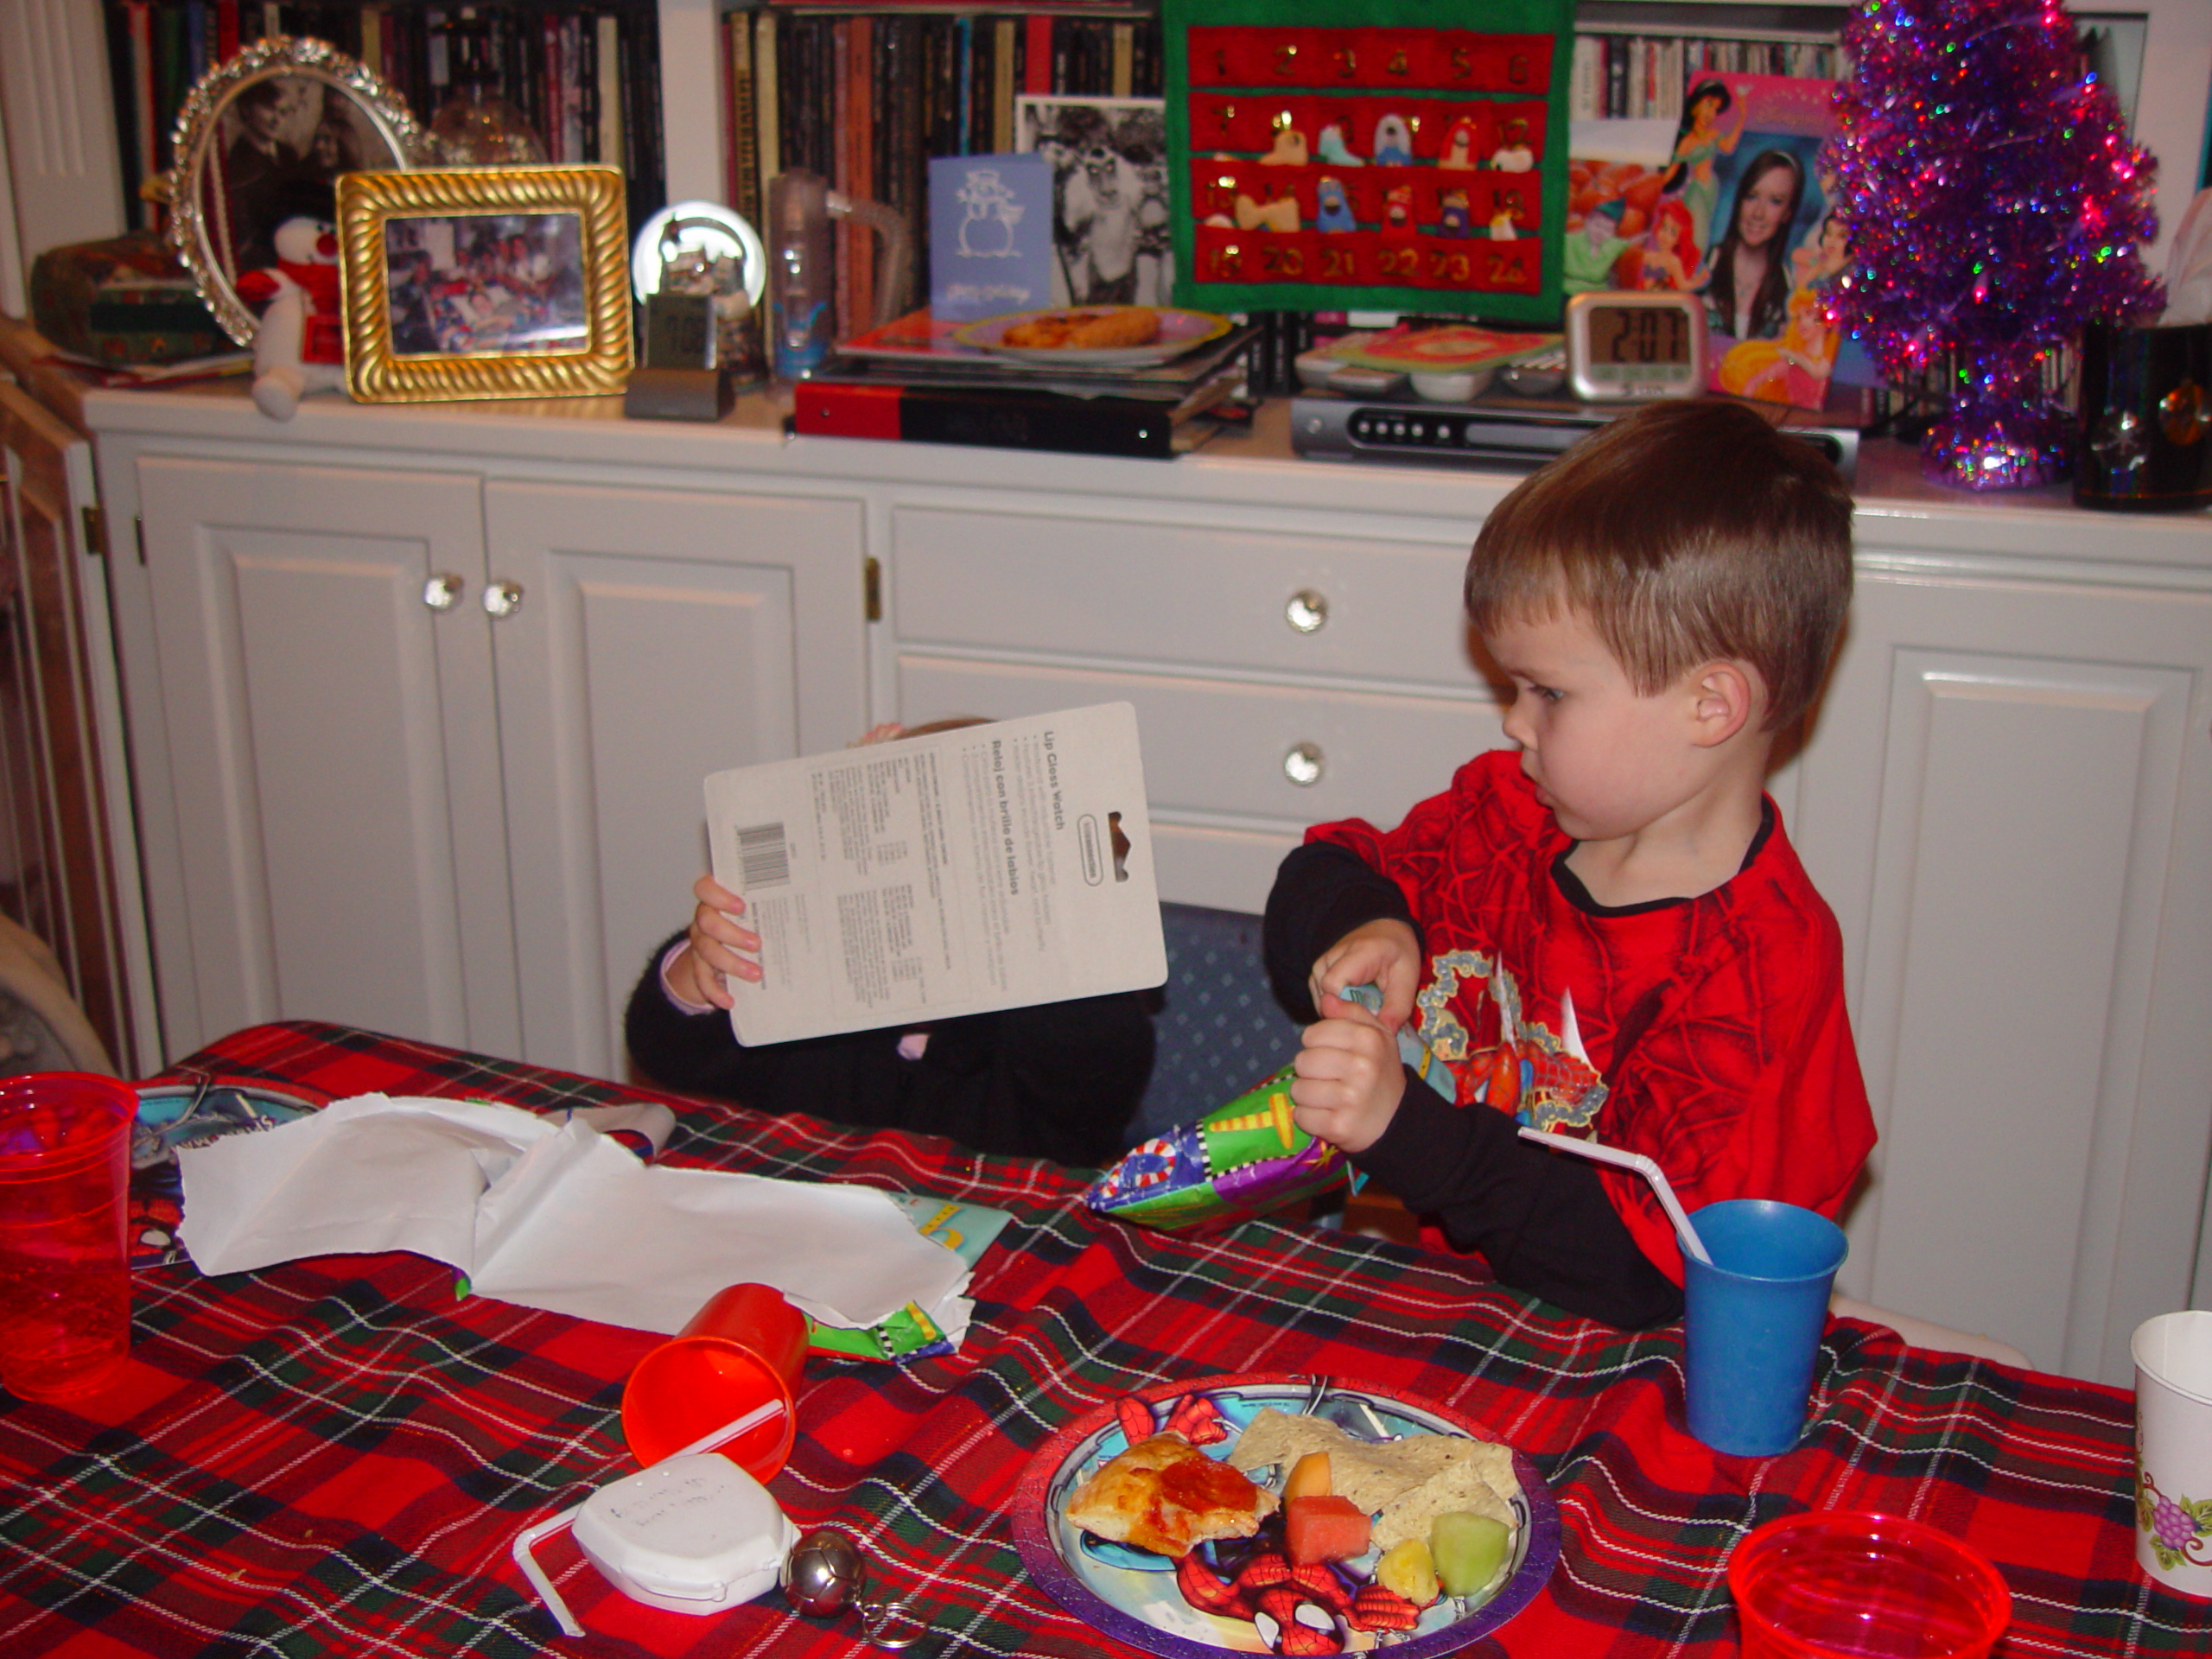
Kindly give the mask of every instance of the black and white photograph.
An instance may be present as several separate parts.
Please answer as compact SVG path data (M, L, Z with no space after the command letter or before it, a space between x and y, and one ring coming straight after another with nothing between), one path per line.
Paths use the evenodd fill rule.
M278 232L290 219L328 219L334 187L340 179L405 170L429 160L429 142L406 104L371 72L326 41L274 34L243 47L194 81L176 118L168 237L219 326L239 346L253 343L272 283L312 284L318 280L306 267L325 264L326 249L309 257L296 238L288 253L279 249ZM257 270L272 276L247 285L257 297L250 302L239 279Z
M588 344L580 219L573 213L454 214L386 219L384 226L392 355L401 357L492 353L546 353L582 351Z
M205 206L217 239L219 255L233 274L277 264L274 233L294 181L327 184L345 172L398 165L398 159L368 114L343 89L311 74L278 73L248 81L238 88L216 114L214 142L204 175Z
M1053 174L1053 303L1062 306L1114 304L1169 305L1173 282L1164 105L1160 99L1025 98L1016 100L1017 149L1046 155Z

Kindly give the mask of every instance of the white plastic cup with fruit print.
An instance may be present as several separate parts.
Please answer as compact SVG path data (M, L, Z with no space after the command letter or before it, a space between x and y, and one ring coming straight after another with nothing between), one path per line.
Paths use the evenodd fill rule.
M2132 1341L2137 1399L2137 1560L2146 1575L2162 1586L2193 1597L2212 1599L2212 1311L2183 1311L2155 1317L2137 1328Z

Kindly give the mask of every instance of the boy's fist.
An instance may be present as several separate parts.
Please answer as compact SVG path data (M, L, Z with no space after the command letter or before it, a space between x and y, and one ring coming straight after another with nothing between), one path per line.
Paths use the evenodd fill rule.
M1381 1137L1395 1114L1405 1090L1405 1075L1394 1034L1369 1010L1332 994L1317 1000L1324 1018L1305 1030L1302 1047L1294 1062L1296 1078L1290 1090L1295 1122L1308 1133L1351 1154L1363 1151Z
M1324 1000L1338 997L1348 987L1372 983L1382 995L1379 1020L1385 1033L1394 1033L1411 1016L1421 968L1419 938L1407 922L1380 918L1351 931L1331 947L1313 963L1308 987L1315 1008L1328 1019Z

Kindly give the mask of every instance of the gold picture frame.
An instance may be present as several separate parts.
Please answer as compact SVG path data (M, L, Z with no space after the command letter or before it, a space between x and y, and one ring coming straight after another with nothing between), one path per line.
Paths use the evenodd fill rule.
M351 174L337 181L340 288L348 390L360 402L397 402L620 394L633 362L624 177L620 169L598 166L537 166Z
M407 168L429 161L431 143L404 102L372 72L326 41L307 37L270 36L244 48L195 83L180 111L173 140L175 162L168 181L168 238L219 326L243 347L253 344L258 317L236 290L238 276L276 262L270 235L286 186L302 181L327 185L351 170Z

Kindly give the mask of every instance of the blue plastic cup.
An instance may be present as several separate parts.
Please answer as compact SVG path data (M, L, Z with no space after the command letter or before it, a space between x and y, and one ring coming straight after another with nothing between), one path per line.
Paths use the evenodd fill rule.
M1834 1223L1809 1209L1775 1200L1739 1199L1712 1204L1692 1213L1691 1221L1713 1261L1701 1265L1685 1253L1687 1321L1687 1417L1691 1434L1714 1450L1735 1455L1769 1457L1795 1446L1806 1419L1813 1367L1825 1323L1833 1279L1848 1249L1844 1234Z

